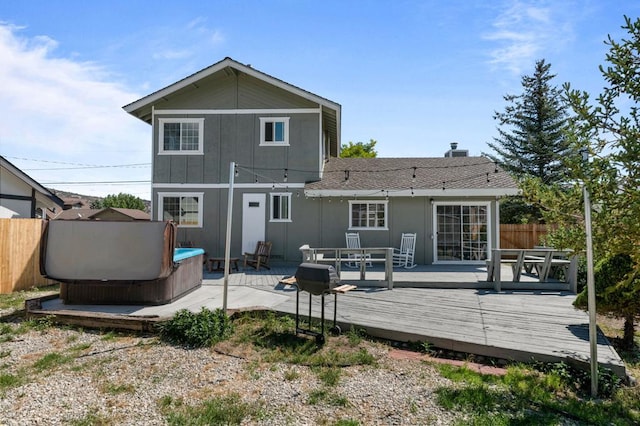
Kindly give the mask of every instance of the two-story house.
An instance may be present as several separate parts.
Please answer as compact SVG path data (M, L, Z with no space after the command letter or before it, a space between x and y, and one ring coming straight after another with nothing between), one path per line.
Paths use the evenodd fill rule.
M228 194L231 162L235 162L231 255L236 256L253 251L257 240L270 240L273 244L272 257L292 261L300 260L299 246L306 244L316 247L344 247L346 231L359 231L363 246L389 247L398 245L401 232L417 232L416 261L425 264L439 262L477 262L485 259L498 240L498 200L501 196L518 193L514 181L485 157L468 157L465 151L452 148L441 158L398 158L340 159L341 105L273 77L229 58L221 61L124 107L125 111L152 125L153 138L152 195L152 219L173 220L179 224L179 239L192 242L214 256L224 254Z

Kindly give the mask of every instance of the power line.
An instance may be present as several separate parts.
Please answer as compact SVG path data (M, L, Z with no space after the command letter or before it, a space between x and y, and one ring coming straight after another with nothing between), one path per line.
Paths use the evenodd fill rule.
M92 185L99 184L130 184L149 183L152 181L148 180L132 180L130 181L94 181L72 182L43 182L42 185L77 185L94 184Z
M58 161L37 159L33 159L21 157L16 157L8 156L4 158L26 161L39 162L43 163L56 164L69 165L78 167L62 168L52 168L30 169L22 169L26 171L47 170L69 170L78 169L101 168L108 168L131 167L133 168L138 167L147 167L151 166L151 163L136 163L128 164L106 165L101 165L81 163L66 162Z

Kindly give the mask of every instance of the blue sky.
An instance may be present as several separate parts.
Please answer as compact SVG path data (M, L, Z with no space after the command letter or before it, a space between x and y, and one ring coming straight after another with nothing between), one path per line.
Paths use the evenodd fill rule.
M569 81L574 87L597 95L604 84L598 66L605 63L607 34L618 40L625 36L623 14L635 19L640 15L640 2L609 0L502 1L446 0L410 1L311 1L293 0L271 1L120 1L28 0L0 2L0 154L46 186L94 196L125 192L150 199L151 128L124 112L121 107L218 61L227 56L342 105L342 142L377 140L379 157L441 156L454 141L473 155L480 155L497 134L493 113L505 109L503 95L522 93L521 76L531 74L536 60L543 59L550 63L556 86Z

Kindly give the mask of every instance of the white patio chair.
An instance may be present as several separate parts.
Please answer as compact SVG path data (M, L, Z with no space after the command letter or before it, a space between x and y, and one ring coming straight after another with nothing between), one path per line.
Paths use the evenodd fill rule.
M371 258L371 254L357 254L348 254L348 259L354 259L353 263L348 261L347 266L352 267L356 267L360 265L360 260L365 259L366 266L372 266ZM347 248L352 249L361 249L359 233L346 233L346 242Z
M412 268L418 265L414 263L415 247L417 235L416 233L403 233L401 239L401 243L399 249L394 248L393 260L394 266L400 266L406 269Z

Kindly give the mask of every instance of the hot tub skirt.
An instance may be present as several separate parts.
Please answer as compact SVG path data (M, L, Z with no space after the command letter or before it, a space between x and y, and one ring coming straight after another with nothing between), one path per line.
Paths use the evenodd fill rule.
M123 280L97 281L89 280L60 282L60 298L67 304L134 305L160 305L170 303L196 289L202 285L203 273L203 254L186 258L177 263L174 271L168 277L145 281Z

